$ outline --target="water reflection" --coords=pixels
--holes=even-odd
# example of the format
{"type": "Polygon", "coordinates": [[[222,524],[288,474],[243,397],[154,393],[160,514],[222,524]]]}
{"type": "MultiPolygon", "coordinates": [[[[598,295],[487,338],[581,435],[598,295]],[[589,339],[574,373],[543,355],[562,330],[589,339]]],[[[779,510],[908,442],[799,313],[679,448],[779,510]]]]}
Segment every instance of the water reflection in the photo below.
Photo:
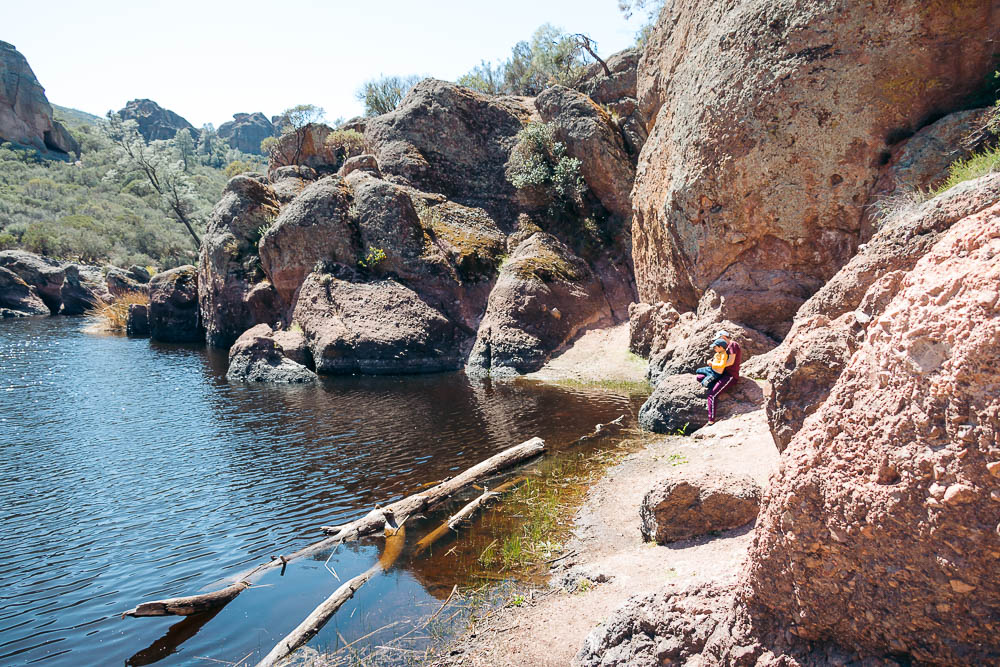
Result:
{"type": "MultiPolygon", "coordinates": [[[[202,664],[198,656],[234,661],[257,649],[265,652],[339,585],[323,565],[329,553],[290,566],[283,577],[275,570],[213,617],[120,620],[119,614],[141,601],[211,590],[224,578],[319,539],[318,525],[341,522],[464,468],[505,447],[538,435],[557,448],[629,408],[624,397],[559,388],[479,382],[457,373],[428,376],[328,378],[311,386],[277,387],[230,385],[225,379],[226,355],[195,347],[83,334],[81,320],[47,318],[0,322],[0,495],[5,512],[0,547],[19,567],[0,570],[0,664],[202,664]]],[[[406,552],[397,567],[365,586],[317,639],[320,645],[357,637],[394,619],[417,613],[462,577],[453,561],[423,561],[415,567],[406,552]]],[[[373,541],[341,548],[330,561],[342,578],[351,577],[372,565],[381,546],[373,541]]],[[[413,525],[410,546],[441,519],[434,515],[413,525]]]]}

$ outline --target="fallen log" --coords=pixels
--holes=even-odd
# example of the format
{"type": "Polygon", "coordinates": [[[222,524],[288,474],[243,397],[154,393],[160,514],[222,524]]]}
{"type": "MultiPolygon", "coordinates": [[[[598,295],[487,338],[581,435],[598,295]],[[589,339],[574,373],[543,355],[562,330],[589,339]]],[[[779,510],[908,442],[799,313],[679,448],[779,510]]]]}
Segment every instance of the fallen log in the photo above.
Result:
{"type": "Polygon", "coordinates": [[[394,529],[385,524],[386,537],[385,548],[378,562],[366,571],[342,584],[297,627],[276,644],[274,648],[258,663],[257,667],[271,667],[286,657],[313,638],[345,602],[352,598],[355,592],[375,575],[390,568],[398,558],[405,543],[405,527],[401,525],[394,529]]]}
{"type": "Polygon", "coordinates": [[[424,510],[445,499],[468,485],[540,454],[545,450],[545,442],[537,437],[501,452],[454,477],[444,481],[427,490],[404,498],[383,508],[377,507],[361,518],[347,524],[336,526],[324,526],[320,528],[335,539],[345,541],[374,532],[388,521],[405,521],[407,517],[424,510]]]}
{"type": "Polygon", "coordinates": [[[311,544],[287,556],[274,557],[270,560],[236,576],[234,582],[222,589],[196,595],[147,602],[123,613],[121,618],[174,615],[184,616],[215,609],[221,609],[267,571],[277,567],[285,567],[287,563],[334,547],[343,541],[374,532],[386,525],[393,527],[397,525],[397,515],[400,523],[416,512],[443,499],[467,485],[491,474],[541,453],[545,449],[544,441],[539,438],[535,438],[508,449],[470,468],[458,476],[438,483],[428,490],[403,499],[384,508],[377,507],[364,517],[339,528],[323,528],[324,532],[335,532],[332,536],[311,544]]]}
{"type": "Polygon", "coordinates": [[[464,506],[433,531],[417,542],[414,554],[419,555],[451,531],[456,529],[461,522],[468,519],[480,509],[493,501],[501,495],[526,481],[527,477],[520,477],[503,484],[492,490],[487,489],[479,496],[464,506]]]}

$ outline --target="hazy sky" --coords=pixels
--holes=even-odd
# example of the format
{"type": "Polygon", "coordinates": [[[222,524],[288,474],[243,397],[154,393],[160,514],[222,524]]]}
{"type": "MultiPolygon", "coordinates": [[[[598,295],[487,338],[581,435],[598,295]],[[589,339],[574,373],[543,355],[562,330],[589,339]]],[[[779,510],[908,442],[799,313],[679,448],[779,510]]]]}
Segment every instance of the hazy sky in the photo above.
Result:
{"type": "Polygon", "coordinates": [[[263,111],[268,117],[294,104],[311,103],[325,108],[328,118],[357,116],[362,108],[353,95],[363,81],[384,74],[417,74],[452,80],[482,61],[506,58],[515,42],[529,38],[537,26],[547,22],[571,32],[585,32],[597,40],[602,57],[631,45],[644,16],[625,21],[614,0],[495,0],[488,2],[441,0],[258,1],[222,2],[215,1],[81,0],[1,0],[0,40],[12,42],[29,62],[51,102],[100,115],[135,98],[149,98],[185,117],[197,127],[209,121],[217,126],[237,112],[263,111]]]}

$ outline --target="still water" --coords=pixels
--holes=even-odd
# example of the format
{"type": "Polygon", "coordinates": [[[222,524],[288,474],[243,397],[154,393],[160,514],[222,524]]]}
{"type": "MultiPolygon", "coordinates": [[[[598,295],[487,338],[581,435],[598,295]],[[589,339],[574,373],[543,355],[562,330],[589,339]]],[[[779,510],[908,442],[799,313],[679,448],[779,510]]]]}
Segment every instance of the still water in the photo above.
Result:
{"type": "MultiPolygon", "coordinates": [[[[0,555],[0,664],[91,665],[218,665],[203,658],[234,662],[253,652],[263,655],[339,585],[323,564],[330,554],[292,563],[282,576],[275,569],[214,616],[121,619],[119,614],[140,602],[212,590],[225,578],[322,538],[317,526],[343,522],[467,467],[500,450],[538,435],[556,450],[629,409],[627,396],[522,383],[489,384],[455,373],[421,376],[328,378],[313,386],[273,387],[228,384],[225,355],[198,348],[84,333],[84,319],[0,320],[0,555]]],[[[309,645],[321,648],[353,639],[392,620],[434,609],[467,574],[459,563],[402,558],[395,568],[365,585],[309,645]]],[[[378,559],[378,541],[341,547],[328,562],[345,580],[366,569],[378,559]]],[[[432,529],[443,513],[406,527],[415,537],[432,529]]]]}

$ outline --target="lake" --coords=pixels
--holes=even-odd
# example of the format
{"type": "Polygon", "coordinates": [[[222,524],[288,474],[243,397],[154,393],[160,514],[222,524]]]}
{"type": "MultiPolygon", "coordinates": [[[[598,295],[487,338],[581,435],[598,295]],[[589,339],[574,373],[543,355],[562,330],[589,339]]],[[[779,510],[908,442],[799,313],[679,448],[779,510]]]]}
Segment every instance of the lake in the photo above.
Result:
{"type": "MultiPolygon", "coordinates": [[[[263,655],[338,586],[325,561],[345,580],[376,562],[381,544],[374,539],[289,564],[283,575],[274,569],[217,614],[197,617],[120,618],[120,613],[144,601],[212,590],[225,578],[322,538],[318,526],[344,522],[474,464],[507,447],[539,435],[556,451],[635,406],[626,395],[522,382],[492,383],[453,373],[417,376],[336,377],[308,386],[281,387],[229,384],[225,352],[86,333],[84,319],[54,317],[0,321],[0,498],[4,512],[0,545],[6,565],[0,572],[0,664],[91,665],[218,665],[202,658],[234,662],[255,651],[263,655]]],[[[465,583],[470,575],[462,561],[404,558],[390,571],[373,579],[348,602],[310,645],[320,649],[357,638],[393,620],[433,613],[456,583],[465,583]]],[[[447,516],[444,509],[408,526],[407,547],[447,516]]]]}

